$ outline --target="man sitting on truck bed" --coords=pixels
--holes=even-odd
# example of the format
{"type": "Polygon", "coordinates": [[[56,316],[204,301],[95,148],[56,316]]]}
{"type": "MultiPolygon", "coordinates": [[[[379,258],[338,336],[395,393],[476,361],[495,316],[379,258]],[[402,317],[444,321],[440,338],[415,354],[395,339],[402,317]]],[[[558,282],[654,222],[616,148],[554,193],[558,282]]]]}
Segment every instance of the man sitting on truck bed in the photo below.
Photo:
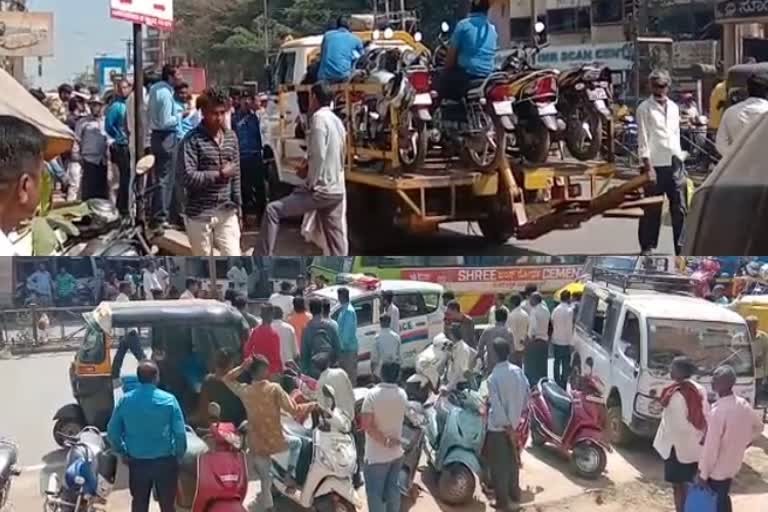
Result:
{"type": "Polygon", "coordinates": [[[487,78],[493,71],[498,41],[498,36],[495,28],[488,18],[489,0],[472,0],[469,16],[460,21],[456,26],[450,42],[446,59],[446,67],[440,78],[439,87],[440,97],[457,101],[461,99],[468,89],[471,81],[487,78]]]}
{"type": "Polygon", "coordinates": [[[333,83],[346,81],[351,75],[354,63],[363,54],[363,44],[360,38],[350,31],[349,19],[345,16],[340,16],[337,21],[337,28],[326,32],[323,38],[317,80],[333,83]]]}

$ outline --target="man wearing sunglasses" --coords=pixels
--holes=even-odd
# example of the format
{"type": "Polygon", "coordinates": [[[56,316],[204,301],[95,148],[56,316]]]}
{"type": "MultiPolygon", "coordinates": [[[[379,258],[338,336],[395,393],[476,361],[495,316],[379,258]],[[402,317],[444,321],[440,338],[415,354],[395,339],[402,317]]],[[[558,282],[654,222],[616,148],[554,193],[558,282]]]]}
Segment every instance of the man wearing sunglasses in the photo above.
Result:
{"type": "MultiPolygon", "coordinates": [[[[650,175],[651,183],[647,192],[651,195],[666,195],[668,199],[673,228],[674,245],[676,254],[681,254],[681,235],[687,211],[687,200],[686,196],[687,176],[683,163],[684,158],[680,142],[680,119],[679,108],[668,96],[671,80],[667,71],[655,69],[649,76],[651,95],[637,107],[638,135],[638,150],[642,171],[650,175]]],[[[639,241],[643,254],[649,254],[657,247],[660,232],[662,207],[647,208],[645,214],[640,220],[638,233],[639,241]]]]}

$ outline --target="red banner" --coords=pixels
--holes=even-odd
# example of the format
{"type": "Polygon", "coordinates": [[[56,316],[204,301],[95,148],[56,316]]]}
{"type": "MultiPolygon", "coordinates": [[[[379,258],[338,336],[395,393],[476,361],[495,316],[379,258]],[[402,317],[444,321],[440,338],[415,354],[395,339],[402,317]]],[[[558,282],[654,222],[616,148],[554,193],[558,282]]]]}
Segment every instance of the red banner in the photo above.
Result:
{"type": "Polygon", "coordinates": [[[582,271],[583,267],[579,265],[568,265],[564,266],[520,266],[468,268],[464,267],[403,269],[400,274],[403,279],[425,281],[439,283],[457,291],[474,289],[478,290],[499,289],[522,289],[528,284],[537,284],[542,291],[554,291],[577,279],[582,271]]]}

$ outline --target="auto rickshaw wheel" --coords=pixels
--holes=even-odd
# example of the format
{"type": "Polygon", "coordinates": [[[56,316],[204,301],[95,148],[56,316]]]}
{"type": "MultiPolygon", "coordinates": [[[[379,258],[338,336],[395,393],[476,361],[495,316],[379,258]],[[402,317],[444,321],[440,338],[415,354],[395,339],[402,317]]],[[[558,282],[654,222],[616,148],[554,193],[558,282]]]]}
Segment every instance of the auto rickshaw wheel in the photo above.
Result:
{"type": "Polygon", "coordinates": [[[85,427],[78,419],[62,418],[57,420],[53,428],[53,436],[56,443],[62,448],[66,447],[66,442],[67,438],[74,437],[78,435],[85,427]]]}

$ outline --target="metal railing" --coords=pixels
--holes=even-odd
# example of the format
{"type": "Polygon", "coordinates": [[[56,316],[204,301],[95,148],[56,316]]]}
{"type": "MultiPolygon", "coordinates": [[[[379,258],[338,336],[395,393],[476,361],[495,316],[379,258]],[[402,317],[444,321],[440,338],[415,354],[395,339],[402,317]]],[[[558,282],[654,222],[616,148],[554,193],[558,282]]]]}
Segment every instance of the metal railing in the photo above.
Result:
{"type": "Polygon", "coordinates": [[[94,306],[50,307],[29,306],[24,308],[0,310],[0,346],[17,347],[34,347],[48,344],[53,345],[75,345],[81,342],[85,333],[85,325],[81,314],[92,310],[94,306]]]}

